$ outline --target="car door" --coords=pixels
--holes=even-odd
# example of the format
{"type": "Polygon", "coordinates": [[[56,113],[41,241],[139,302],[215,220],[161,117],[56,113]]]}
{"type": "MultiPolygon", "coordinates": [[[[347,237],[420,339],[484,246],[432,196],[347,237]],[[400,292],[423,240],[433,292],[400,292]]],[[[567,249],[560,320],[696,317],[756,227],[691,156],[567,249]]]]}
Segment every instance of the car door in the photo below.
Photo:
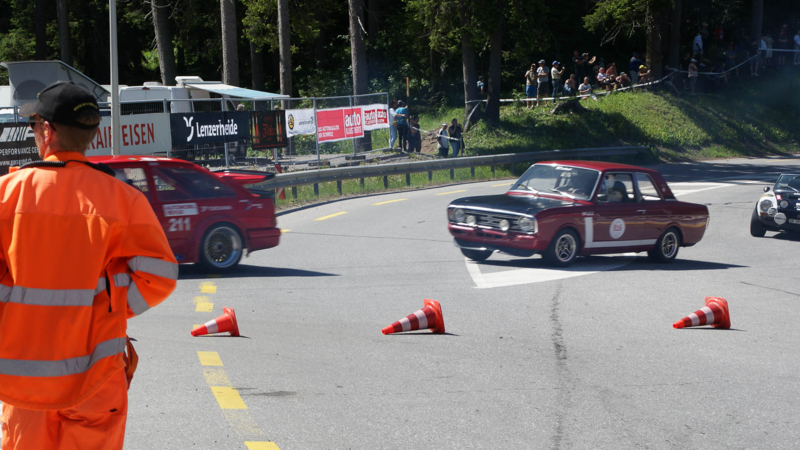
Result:
{"type": "Polygon", "coordinates": [[[591,226],[586,226],[587,235],[585,239],[584,247],[588,253],[611,253],[625,251],[641,246],[641,231],[644,215],[640,212],[635,197],[635,190],[633,173],[624,172],[604,173],[597,197],[596,207],[592,216],[587,218],[587,222],[591,222],[591,226]]]}
{"type": "Polygon", "coordinates": [[[648,174],[641,172],[636,172],[634,177],[636,188],[637,211],[644,215],[641,230],[641,238],[645,245],[654,245],[657,240],[661,235],[668,224],[671,214],[669,205],[657,188],[655,182],[648,174]]]}

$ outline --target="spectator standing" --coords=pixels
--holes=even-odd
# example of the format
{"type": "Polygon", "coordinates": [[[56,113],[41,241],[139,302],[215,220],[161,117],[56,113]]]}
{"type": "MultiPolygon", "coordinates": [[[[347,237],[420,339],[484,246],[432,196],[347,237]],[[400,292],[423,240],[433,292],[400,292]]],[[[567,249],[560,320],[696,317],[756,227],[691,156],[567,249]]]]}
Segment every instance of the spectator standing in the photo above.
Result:
{"type": "MultiPolygon", "coordinates": [[[[788,28],[786,24],[782,25],[782,26],[777,38],[776,48],[783,50],[789,50],[789,43],[788,28]]],[[[778,67],[779,69],[785,65],[785,59],[786,55],[785,52],[779,52],[777,57],[778,67]]]]}
{"type": "Polygon", "coordinates": [[[698,69],[696,65],[697,59],[692,58],[688,67],[688,77],[691,93],[691,95],[696,95],[696,87],[698,75],[698,69]]]}
{"type": "Polygon", "coordinates": [[[452,149],[452,156],[453,158],[457,157],[463,141],[462,138],[462,127],[458,123],[457,119],[453,118],[450,125],[447,130],[448,134],[451,139],[450,141],[450,145],[452,149]]]}
{"type": "Polygon", "coordinates": [[[629,68],[629,72],[632,83],[638,83],[638,74],[639,66],[644,62],[640,58],[640,53],[636,52],[633,56],[630,61],[629,68]]]}
{"type": "Polygon", "coordinates": [[[536,78],[536,68],[534,64],[531,64],[529,71],[525,72],[526,86],[526,105],[529,110],[533,108],[533,101],[532,99],[536,98],[536,78]]]}
{"type": "Polygon", "coordinates": [[[774,41],[769,32],[765,32],[762,37],[762,41],[766,43],[766,51],[764,55],[764,67],[772,67],[773,47],[774,41]]]}
{"type": "Polygon", "coordinates": [[[583,78],[590,78],[590,83],[593,84],[595,79],[593,77],[595,73],[593,67],[597,59],[596,56],[590,58],[588,53],[583,53],[582,56],[583,64],[582,62],[583,68],[583,78]]]}
{"type": "Polygon", "coordinates": [[[575,50],[572,59],[573,64],[575,72],[574,73],[577,79],[581,79],[585,76],[583,73],[583,60],[578,50],[575,50]]]}
{"type": "Polygon", "coordinates": [[[700,30],[695,37],[693,41],[693,45],[692,49],[694,58],[698,59],[702,59],[703,55],[703,38],[700,30]]]}
{"type": "Polygon", "coordinates": [[[561,83],[561,79],[565,69],[561,68],[561,63],[558,61],[553,61],[551,72],[551,76],[553,89],[552,88],[553,103],[555,104],[558,97],[563,95],[563,86],[561,83]]]}
{"type": "Polygon", "coordinates": [[[415,152],[417,153],[421,153],[421,137],[419,127],[419,119],[417,115],[414,115],[409,118],[409,153],[415,152]]]}
{"type": "Polygon", "coordinates": [[[796,34],[793,38],[794,45],[794,49],[797,51],[794,54],[794,65],[800,65],[800,29],[799,29],[796,34]]]}
{"type": "Polygon", "coordinates": [[[537,81],[537,86],[536,107],[538,107],[540,99],[547,96],[550,92],[549,73],[549,68],[545,66],[546,62],[543,59],[538,62],[539,66],[536,71],[537,81]]]}
{"type": "Polygon", "coordinates": [[[442,123],[441,127],[436,136],[437,140],[437,144],[439,156],[443,158],[447,158],[450,143],[446,123],[442,123]]]}
{"type": "Polygon", "coordinates": [[[401,100],[397,102],[398,107],[395,114],[399,141],[399,150],[403,152],[408,152],[408,110],[405,106],[404,102],[401,100]]]}
{"type": "Polygon", "coordinates": [[[390,126],[390,150],[393,150],[394,145],[397,140],[398,135],[396,117],[397,100],[391,100],[388,112],[388,119],[390,126]]]}
{"type": "Polygon", "coordinates": [[[688,68],[691,63],[691,54],[686,52],[685,56],[681,62],[680,66],[680,70],[687,73],[687,75],[683,76],[683,80],[684,90],[687,91],[689,90],[688,68]]]}
{"type": "Polygon", "coordinates": [[[485,91],[485,87],[484,78],[483,76],[479,76],[477,84],[477,86],[479,90],[481,96],[483,96],[485,91]]]}
{"type": "Polygon", "coordinates": [[[571,74],[569,78],[566,81],[564,85],[564,91],[567,96],[573,96],[577,95],[578,91],[578,86],[575,74],[571,74]]]}

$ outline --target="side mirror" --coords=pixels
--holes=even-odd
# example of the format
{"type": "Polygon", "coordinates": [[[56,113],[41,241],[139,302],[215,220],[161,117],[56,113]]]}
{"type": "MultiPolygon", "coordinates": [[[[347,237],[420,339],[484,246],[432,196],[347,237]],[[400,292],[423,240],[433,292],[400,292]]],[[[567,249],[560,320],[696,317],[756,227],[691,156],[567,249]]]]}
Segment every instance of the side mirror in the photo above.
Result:
{"type": "Polygon", "coordinates": [[[763,190],[764,192],[768,192],[770,189],[770,187],[766,186],[768,187],[764,187],[763,190]]]}

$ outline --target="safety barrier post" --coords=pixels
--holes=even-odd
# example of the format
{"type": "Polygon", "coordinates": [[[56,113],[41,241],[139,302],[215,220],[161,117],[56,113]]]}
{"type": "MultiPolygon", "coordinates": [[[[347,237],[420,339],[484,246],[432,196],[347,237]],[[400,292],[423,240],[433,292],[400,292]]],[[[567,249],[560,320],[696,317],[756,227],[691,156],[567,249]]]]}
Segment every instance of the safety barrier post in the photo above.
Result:
{"type": "Polygon", "coordinates": [[[292,186],[291,190],[293,198],[293,199],[297,199],[297,188],[296,186],[292,186]]]}
{"type": "Polygon", "coordinates": [[[342,182],[341,180],[337,180],[337,191],[339,195],[342,195],[342,182]]]}
{"type": "Polygon", "coordinates": [[[406,182],[407,186],[410,186],[411,184],[411,177],[410,173],[407,173],[406,176],[406,182]]]}
{"type": "Polygon", "coordinates": [[[473,178],[475,177],[475,168],[473,165],[470,169],[472,179],[473,178]]]}
{"type": "Polygon", "coordinates": [[[433,173],[432,171],[428,171],[428,180],[431,181],[432,181],[432,173],[433,173]]]}
{"type": "Polygon", "coordinates": [[[388,176],[384,176],[383,179],[384,188],[388,188],[389,185],[388,180],[388,176]]]}
{"type": "Polygon", "coordinates": [[[365,180],[364,178],[360,178],[360,187],[364,188],[363,187],[365,186],[365,180]]]}
{"type": "Polygon", "coordinates": [[[319,195],[319,187],[318,183],[314,183],[313,185],[314,191],[315,196],[318,197],[319,195]]]}
{"type": "Polygon", "coordinates": [[[454,178],[454,169],[450,169],[450,179],[453,180],[454,178]]]}

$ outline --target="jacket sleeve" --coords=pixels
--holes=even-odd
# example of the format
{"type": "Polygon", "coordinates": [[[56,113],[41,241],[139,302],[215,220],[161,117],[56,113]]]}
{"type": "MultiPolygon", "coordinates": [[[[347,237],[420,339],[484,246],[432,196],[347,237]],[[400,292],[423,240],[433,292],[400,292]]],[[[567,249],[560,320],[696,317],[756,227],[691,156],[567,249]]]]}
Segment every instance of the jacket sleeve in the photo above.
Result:
{"type": "Polygon", "coordinates": [[[122,242],[121,256],[127,263],[127,272],[131,278],[127,289],[128,317],[139,315],[165,300],[175,289],[179,271],[178,265],[162,228],[148,201],[143,195],[138,195],[131,208],[128,228],[122,242]]]}

